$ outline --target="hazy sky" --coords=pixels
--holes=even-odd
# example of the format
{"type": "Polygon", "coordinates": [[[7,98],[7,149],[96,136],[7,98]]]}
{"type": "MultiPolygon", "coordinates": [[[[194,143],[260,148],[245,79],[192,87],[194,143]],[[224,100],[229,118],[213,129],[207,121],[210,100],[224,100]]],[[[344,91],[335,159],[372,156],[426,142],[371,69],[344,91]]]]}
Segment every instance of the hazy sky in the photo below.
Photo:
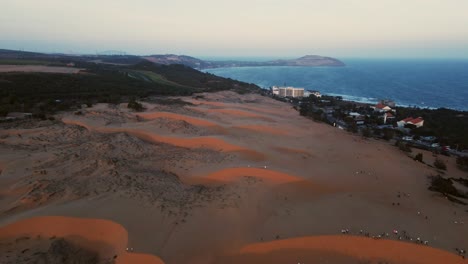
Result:
{"type": "Polygon", "coordinates": [[[161,54],[172,53],[199,56],[263,56],[290,57],[312,54],[345,57],[468,57],[468,0],[231,0],[81,0],[77,1],[63,0],[0,0],[0,48],[53,52],[96,53],[96,51],[119,50],[135,54],[161,54]]]}

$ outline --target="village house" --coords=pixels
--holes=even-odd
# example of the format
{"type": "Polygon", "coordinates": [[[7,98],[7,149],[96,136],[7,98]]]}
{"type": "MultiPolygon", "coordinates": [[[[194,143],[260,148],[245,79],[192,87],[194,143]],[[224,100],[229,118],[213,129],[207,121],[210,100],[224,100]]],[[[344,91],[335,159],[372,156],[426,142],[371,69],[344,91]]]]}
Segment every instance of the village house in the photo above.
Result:
{"type": "Polygon", "coordinates": [[[315,96],[317,98],[321,98],[322,96],[319,91],[309,90],[305,90],[304,93],[304,97],[309,97],[311,95],[315,96]]]}
{"type": "Polygon", "coordinates": [[[383,123],[386,124],[388,123],[386,122],[393,122],[395,118],[395,116],[392,112],[388,111],[390,112],[386,112],[383,116],[383,123]]]}
{"type": "Polygon", "coordinates": [[[378,112],[383,113],[391,111],[393,111],[393,109],[389,106],[384,104],[378,103],[377,105],[373,107],[374,111],[378,112]]]}
{"type": "Polygon", "coordinates": [[[424,121],[422,117],[415,118],[411,117],[407,117],[409,118],[406,118],[397,122],[398,127],[405,127],[405,125],[413,125],[417,127],[421,127],[424,125],[424,121]]]}
{"type": "Polygon", "coordinates": [[[395,108],[396,106],[396,105],[395,101],[387,99],[382,99],[377,103],[388,106],[391,108],[395,108]]]}

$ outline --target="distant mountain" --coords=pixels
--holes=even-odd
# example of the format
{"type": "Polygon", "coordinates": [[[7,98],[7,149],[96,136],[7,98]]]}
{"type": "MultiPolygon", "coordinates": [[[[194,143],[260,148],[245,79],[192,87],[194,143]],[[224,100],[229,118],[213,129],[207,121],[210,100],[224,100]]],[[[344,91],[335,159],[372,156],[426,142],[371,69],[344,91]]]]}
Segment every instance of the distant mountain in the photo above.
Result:
{"type": "Polygon", "coordinates": [[[345,66],[345,64],[339,60],[334,58],[315,55],[308,55],[297,59],[268,61],[264,62],[246,61],[206,61],[192,57],[183,55],[176,55],[170,54],[168,55],[154,55],[142,57],[145,59],[154,63],[167,65],[174,64],[181,64],[198,69],[216,68],[237,67],[245,67],[268,66],[294,66],[317,67],[321,66],[336,67],[345,66]]]}
{"type": "Polygon", "coordinates": [[[108,64],[130,65],[139,63],[143,61],[149,61],[157,64],[166,65],[181,64],[196,69],[220,68],[233,67],[280,66],[327,67],[336,67],[345,66],[345,64],[339,60],[334,58],[315,55],[307,55],[300,58],[285,60],[287,59],[260,62],[250,61],[237,61],[233,60],[227,61],[211,61],[203,60],[189,56],[169,54],[163,55],[151,55],[147,56],[127,55],[122,55],[124,52],[111,51],[95,55],[80,55],[58,54],[49,54],[30,52],[7,50],[0,50],[0,59],[22,59],[54,61],[81,60],[97,63],[108,64]],[[119,56],[113,53],[121,53],[119,56]]]}
{"type": "Polygon", "coordinates": [[[204,68],[210,68],[211,63],[203,60],[188,56],[184,55],[180,55],[169,54],[165,55],[154,55],[142,57],[145,59],[154,63],[159,64],[167,65],[176,64],[182,64],[189,67],[201,69],[204,68]]]}

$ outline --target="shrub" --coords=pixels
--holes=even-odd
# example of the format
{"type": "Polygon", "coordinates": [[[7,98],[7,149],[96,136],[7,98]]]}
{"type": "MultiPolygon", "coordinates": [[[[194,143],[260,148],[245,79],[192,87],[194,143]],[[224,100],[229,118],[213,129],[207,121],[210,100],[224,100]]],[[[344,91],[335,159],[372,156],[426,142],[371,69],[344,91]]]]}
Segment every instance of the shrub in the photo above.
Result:
{"type": "Polygon", "coordinates": [[[468,156],[463,157],[461,156],[459,157],[458,157],[456,161],[459,168],[463,170],[468,170],[468,156]]]}
{"type": "Polygon", "coordinates": [[[444,194],[448,194],[459,197],[466,197],[458,191],[453,185],[453,183],[451,179],[446,179],[442,177],[439,175],[435,176],[431,176],[431,183],[429,189],[429,190],[434,191],[436,191],[444,194]]]}
{"type": "Polygon", "coordinates": [[[372,132],[369,128],[365,127],[367,128],[364,128],[362,131],[362,135],[367,138],[371,136],[372,132]]]}
{"type": "Polygon", "coordinates": [[[135,101],[130,101],[127,106],[130,109],[132,109],[139,112],[144,110],[144,108],[142,104],[135,101]]]}
{"type": "Polygon", "coordinates": [[[412,151],[409,145],[405,143],[400,141],[399,143],[398,141],[398,148],[403,151],[406,152],[411,153],[412,151]]]}
{"type": "Polygon", "coordinates": [[[444,161],[438,158],[436,158],[436,160],[434,162],[434,166],[438,169],[442,170],[446,170],[447,169],[446,165],[444,161]]]}
{"type": "Polygon", "coordinates": [[[423,161],[423,154],[422,153],[418,153],[414,158],[415,161],[418,161],[422,163],[423,161]]]}
{"type": "Polygon", "coordinates": [[[383,137],[385,140],[389,140],[393,139],[394,135],[395,134],[393,130],[387,129],[386,130],[385,128],[383,137]]]}

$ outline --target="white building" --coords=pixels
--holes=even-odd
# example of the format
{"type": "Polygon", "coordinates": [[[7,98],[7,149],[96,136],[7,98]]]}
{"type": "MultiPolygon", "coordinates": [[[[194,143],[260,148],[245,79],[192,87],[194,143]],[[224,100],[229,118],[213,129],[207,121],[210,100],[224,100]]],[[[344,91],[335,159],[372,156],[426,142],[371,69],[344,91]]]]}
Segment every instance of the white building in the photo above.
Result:
{"type": "Polygon", "coordinates": [[[318,98],[321,98],[322,96],[320,92],[318,91],[309,91],[311,95],[313,95],[318,98]]]}
{"type": "Polygon", "coordinates": [[[273,86],[271,89],[272,93],[278,95],[282,97],[303,97],[304,95],[304,88],[286,87],[281,87],[273,86]]]}
{"type": "Polygon", "coordinates": [[[272,94],[277,95],[279,95],[279,87],[275,86],[271,87],[271,90],[272,94]]]}

